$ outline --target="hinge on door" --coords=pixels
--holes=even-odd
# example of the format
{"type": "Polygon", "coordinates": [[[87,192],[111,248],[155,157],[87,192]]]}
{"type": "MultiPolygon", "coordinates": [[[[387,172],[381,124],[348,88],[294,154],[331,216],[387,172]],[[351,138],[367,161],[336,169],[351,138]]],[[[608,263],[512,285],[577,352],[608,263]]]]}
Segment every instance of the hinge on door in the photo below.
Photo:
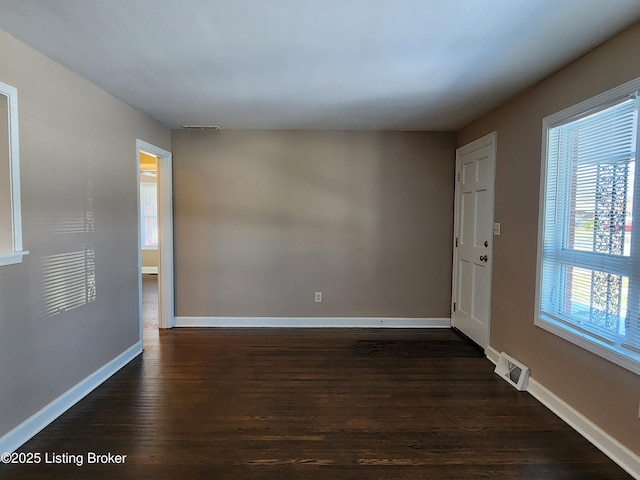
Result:
{"type": "Polygon", "coordinates": [[[458,237],[456,237],[455,240],[455,247],[458,247],[458,237]]]}
{"type": "Polygon", "coordinates": [[[453,306],[453,312],[456,312],[456,304],[454,301],[453,306]]]}
{"type": "Polygon", "coordinates": [[[457,174],[457,181],[459,182],[461,179],[461,175],[459,171],[457,174]]]}

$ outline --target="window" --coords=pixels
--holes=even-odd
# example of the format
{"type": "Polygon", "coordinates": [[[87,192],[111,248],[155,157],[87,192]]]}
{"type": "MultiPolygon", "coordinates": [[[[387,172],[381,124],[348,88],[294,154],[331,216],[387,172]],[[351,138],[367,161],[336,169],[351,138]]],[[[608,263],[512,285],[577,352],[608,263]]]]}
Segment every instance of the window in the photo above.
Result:
{"type": "Polygon", "coordinates": [[[638,125],[638,97],[639,79],[581,104],[546,118],[543,123],[543,158],[537,299],[535,324],[635,372],[640,373],[640,188],[637,163],[638,125]]]}
{"type": "Polygon", "coordinates": [[[141,241],[143,249],[156,249],[158,246],[158,222],[157,199],[157,185],[154,183],[140,183],[141,233],[141,241]]]}
{"type": "Polygon", "coordinates": [[[0,265],[8,265],[21,263],[24,255],[29,252],[22,250],[22,239],[20,193],[19,160],[17,89],[0,82],[0,265]]]}

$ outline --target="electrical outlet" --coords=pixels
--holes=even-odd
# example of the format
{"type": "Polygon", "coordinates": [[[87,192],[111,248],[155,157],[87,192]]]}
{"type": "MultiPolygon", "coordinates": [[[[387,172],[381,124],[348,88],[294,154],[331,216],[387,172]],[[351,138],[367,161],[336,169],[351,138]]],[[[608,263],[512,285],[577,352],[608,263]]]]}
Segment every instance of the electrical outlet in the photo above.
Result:
{"type": "Polygon", "coordinates": [[[321,303],[323,300],[323,292],[315,292],[315,302],[317,303],[321,303]]]}

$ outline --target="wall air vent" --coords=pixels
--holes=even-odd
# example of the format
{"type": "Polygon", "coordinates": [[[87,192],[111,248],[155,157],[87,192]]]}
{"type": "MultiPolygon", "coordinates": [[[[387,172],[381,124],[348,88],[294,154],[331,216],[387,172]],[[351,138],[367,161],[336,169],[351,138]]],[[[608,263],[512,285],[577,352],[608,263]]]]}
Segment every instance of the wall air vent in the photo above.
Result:
{"type": "Polygon", "coordinates": [[[188,130],[209,130],[220,131],[223,129],[219,126],[217,125],[181,125],[182,128],[188,130]]]}
{"type": "Polygon", "coordinates": [[[520,363],[504,352],[501,352],[499,359],[494,371],[498,375],[504,379],[518,390],[523,391],[527,391],[530,371],[529,368],[520,363]]]}

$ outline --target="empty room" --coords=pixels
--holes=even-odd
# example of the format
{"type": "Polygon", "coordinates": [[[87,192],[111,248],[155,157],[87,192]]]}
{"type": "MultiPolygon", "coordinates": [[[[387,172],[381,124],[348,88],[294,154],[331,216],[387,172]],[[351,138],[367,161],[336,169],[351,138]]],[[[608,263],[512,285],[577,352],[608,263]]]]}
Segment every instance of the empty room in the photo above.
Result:
{"type": "Polygon", "coordinates": [[[106,478],[334,479],[640,479],[640,236],[640,172],[635,171],[640,142],[640,0],[394,0],[183,0],[0,0],[0,479],[106,478]]]}

